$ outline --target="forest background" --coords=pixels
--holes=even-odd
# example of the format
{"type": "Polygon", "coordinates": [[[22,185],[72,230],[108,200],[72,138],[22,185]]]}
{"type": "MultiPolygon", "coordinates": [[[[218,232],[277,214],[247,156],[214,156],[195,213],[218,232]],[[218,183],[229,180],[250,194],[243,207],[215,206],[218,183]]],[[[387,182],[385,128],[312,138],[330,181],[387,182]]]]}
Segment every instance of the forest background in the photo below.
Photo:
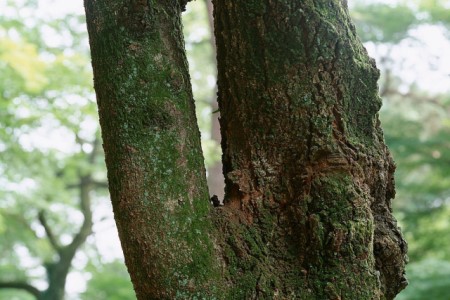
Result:
{"type": "MultiPolygon", "coordinates": [[[[112,215],[106,183],[106,172],[100,138],[84,13],[82,1],[34,0],[0,0],[0,299],[34,299],[31,293],[21,289],[2,288],[1,282],[28,282],[43,290],[48,283],[46,277],[50,266],[61,263],[55,249],[78,242],[66,286],[67,299],[136,299],[125,267],[112,215]],[[92,228],[82,241],[78,239],[84,225],[92,228]],[[90,218],[91,224],[85,224],[86,217],[90,218]]],[[[450,286],[450,54],[450,0],[379,1],[349,0],[352,16],[361,39],[381,70],[380,91],[384,104],[380,114],[386,140],[397,164],[396,179],[397,193],[393,209],[408,242],[410,262],[407,271],[410,284],[396,299],[448,299],[450,286]]],[[[216,129],[212,122],[218,115],[215,102],[215,61],[206,1],[198,0],[189,4],[183,16],[185,39],[199,124],[202,134],[202,145],[209,176],[220,170],[220,148],[216,129]]],[[[210,192],[220,196],[221,184],[210,180],[210,192]]]]}

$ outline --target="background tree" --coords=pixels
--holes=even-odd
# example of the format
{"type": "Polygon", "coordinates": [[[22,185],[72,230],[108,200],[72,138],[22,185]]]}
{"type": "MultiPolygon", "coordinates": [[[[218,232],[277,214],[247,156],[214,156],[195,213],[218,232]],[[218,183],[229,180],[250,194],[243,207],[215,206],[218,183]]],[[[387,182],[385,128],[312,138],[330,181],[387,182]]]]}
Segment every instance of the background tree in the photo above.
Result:
{"type": "MultiPolygon", "coordinates": [[[[78,14],[54,15],[50,12],[44,12],[38,1],[20,1],[2,4],[0,25],[0,146],[1,156],[0,169],[2,174],[0,194],[1,199],[0,210],[0,298],[25,299],[63,299],[67,277],[71,271],[73,262],[78,259],[77,267],[82,268],[87,255],[80,252],[93,229],[93,220],[99,221],[105,213],[96,209],[97,215],[93,217],[93,206],[106,200],[106,183],[101,143],[97,128],[97,115],[91,87],[92,78],[86,44],[86,33],[84,27],[84,18],[78,14]]],[[[91,250],[92,255],[99,255],[91,250]]],[[[93,246],[92,240],[88,248],[93,246]]]]}

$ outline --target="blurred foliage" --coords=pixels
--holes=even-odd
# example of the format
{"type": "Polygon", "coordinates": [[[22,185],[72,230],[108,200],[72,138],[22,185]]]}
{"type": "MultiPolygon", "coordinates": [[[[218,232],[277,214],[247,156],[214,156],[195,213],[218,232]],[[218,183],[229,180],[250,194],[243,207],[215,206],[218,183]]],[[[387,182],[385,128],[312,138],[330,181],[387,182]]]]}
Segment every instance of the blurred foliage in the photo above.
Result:
{"type": "Polygon", "coordinates": [[[188,3],[186,12],[183,15],[183,20],[186,50],[189,63],[189,68],[191,79],[192,87],[195,99],[197,116],[198,122],[202,137],[202,147],[206,166],[208,167],[221,160],[221,149],[219,144],[211,138],[210,132],[211,130],[211,114],[214,113],[211,108],[212,101],[216,101],[216,73],[214,61],[216,59],[211,44],[211,32],[209,27],[207,11],[205,0],[188,3]]]}
{"type": "Polygon", "coordinates": [[[450,25],[450,14],[449,12],[450,8],[450,4],[448,0],[420,0],[419,3],[419,8],[427,13],[427,15],[431,21],[442,24],[446,25],[450,25]]]}
{"type": "Polygon", "coordinates": [[[356,0],[351,3],[351,13],[359,35],[364,42],[384,43],[397,44],[408,37],[409,31],[417,26],[425,24],[436,24],[445,26],[450,24],[450,12],[449,14],[450,5],[448,0],[417,0],[407,1],[403,0],[393,1],[374,1],[356,0]]]}
{"type": "Polygon", "coordinates": [[[352,16],[359,34],[363,41],[384,42],[396,43],[403,39],[410,28],[417,20],[413,11],[405,4],[398,4],[394,6],[389,4],[379,3],[366,4],[362,1],[358,1],[356,6],[352,9],[352,16]]]}
{"type": "Polygon", "coordinates": [[[89,280],[87,290],[81,295],[81,299],[86,300],[131,300],[135,299],[135,294],[128,274],[122,262],[114,261],[115,262],[101,264],[99,267],[89,266],[84,270],[89,271],[93,279],[89,280]]]}
{"type": "Polygon", "coordinates": [[[442,0],[424,0],[381,2],[373,1],[369,4],[362,0],[353,2],[352,13],[359,34],[377,60],[382,75],[380,81],[384,106],[380,113],[386,140],[397,164],[396,179],[397,195],[394,201],[394,212],[409,244],[410,263],[407,269],[407,275],[411,283],[397,298],[402,300],[409,299],[449,299],[450,291],[449,268],[450,262],[450,111],[449,80],[442,57],[436,57],[432,50],[437,45],[443,45],[442,39],[450,32],[450,2],[442,0]],[[435,41],[435,45],[428,45],[421,40],[431,31],[443,33],[440,41],[435,41]],[[431,90],[435,85],[448,86],[443,93],[431,90]],[[439,72],[438,81],[432,82],[425,77],[439,72]],[[419,63],[427,65],[422,75],[417,70],[419,63]],[[413,57],[416,52],[424,53],[421,58],[413,57]]]}
{"type": "Polygon", "coordinates": [[[427,259],[413,264],[408,268],[409,278],[411,288],[408,288],[395,299],[399,300],[413,300],[436,299],[449,299],[450,275],[450,262],[447,260],[427,259]]]}
{"type": "MultiPolygon", "coordinates": [[[[99,139],[95,98],[92,88],[92,77],[83,12],[51,16],[46,9],[57,3],[27,0],[0,2],[0,104],[0,226],[0,281],[27,281],[45,290],[46,280],[45,264],[54,261],[56,255],[47,238],[43,226],[38,220],[38,213],[46,210],[47,222],[62,245],[67,244],[78,230],[83,219],[79,206],[79,191],[75,187],[83,176],[89,174],[98,182],[106,182],[106,175],[102,155],[91,162],[94,140],[99,139]]],[[[1,289],[0,299],[30,299],[29,295],[21,291],[1,289]]],[[[105,201],[106,191],[98,188],[91,196],[96,204],[105,201]]],[[[85,262],[74,265],[74,270],[84,268],[85,262]]],[[[96,248],[95,241],[91,241],[84,248],[96,248]]],[[[86,260],[86,252],[79,255],[81,261],[86,260]]],[[[121,263],[122,274],[127,272],[121,263]]],[[[103,276],[98,271],[95,276],[103,276]]],[[[75,285],[69,281],[67,285],[75,285]]]]}

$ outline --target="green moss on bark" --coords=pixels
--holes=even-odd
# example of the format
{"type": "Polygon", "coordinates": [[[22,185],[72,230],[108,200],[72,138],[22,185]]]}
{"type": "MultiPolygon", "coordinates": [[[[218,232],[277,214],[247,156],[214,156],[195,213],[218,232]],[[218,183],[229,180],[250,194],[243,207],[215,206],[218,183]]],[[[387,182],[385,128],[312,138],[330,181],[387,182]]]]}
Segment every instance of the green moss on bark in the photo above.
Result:
{"type": "Polygon", "coordinates": [[[393,177],[394,165],[385,146],[377,115],[381,103],[377,93],[378,71],[357,38],[343,1],[300,1],[215,0],[215,14],[219,77],[219,98],[226,191],[225,206],[210,211],[195,115],[181,34],[180,12],[185,1],[123,1],[86,1],[95,80],[112,201],[128,267],[139,299],[186,298],[263,299],[392,299],[405,286],[404,271],[406,246],[390,210],[390,201],[394,194],[393,177]]]}
{"type": "Polygon", "coordinates": [[[128,269],[139,299],[163,299],[214,298],[220,289],[216,284],[220,275],[213,247],[213,228],[209,217],[209,200],[201,151],[199,131],[197,126],[181,30],[180,14],[181,10],[180,3],[175,1],[85,1],[94,73],[94,79],[107,164],[111,198],[128,269]]]}
{"type": "Polygon", "coordinates": [[[385,146],[377,115],[382,102],[377,94],[378,71],[357,37],[343,1],[233,1],[215,0],[215,14],[219,77],[219,101],[223,141],[224,167],[227,183],[223,217],[226,221],[218,223],[227,236],[233,234],[233,240],[226,237],[221,242],[229,246],[223,255],[230,271],[229,280],[231,286],[240,286],[232,294],[254,299],[290,298],[307,299],[391,299],[403,288],[406,247],[390,211],[390,202],[393,195],[393,162],[385,146]],[[258,281],[248,279],[263,278],[258,281]]]}

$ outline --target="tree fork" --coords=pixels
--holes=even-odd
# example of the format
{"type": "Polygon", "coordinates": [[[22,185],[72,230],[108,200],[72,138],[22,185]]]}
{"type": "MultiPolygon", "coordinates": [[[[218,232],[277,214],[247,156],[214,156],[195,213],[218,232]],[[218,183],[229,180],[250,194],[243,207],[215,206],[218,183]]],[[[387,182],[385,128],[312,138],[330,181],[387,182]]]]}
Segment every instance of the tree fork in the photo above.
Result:
{"type": "Polygon", "coordinates": [[[196,297],[234,299],[392,299],[405,286],[404,271],[406,245],[391,214],[390,201],[394,194],[393,176],[394,165],[383,140],[377,113],[381,105],[377,89],[378,71],[357,38],[344,1],[293,1],[281,0],[215,1],[215,21],[218,56],[218,76],[223,156],[226,181],[225,205],[212,210],[215,228],[222,232],[219,237],[211,222],[206,183],[181,32],[180,15],[184,1],[85,0],[96,91],[112,202],[127,265],[139,299],[186,298],[196,297]]]}

